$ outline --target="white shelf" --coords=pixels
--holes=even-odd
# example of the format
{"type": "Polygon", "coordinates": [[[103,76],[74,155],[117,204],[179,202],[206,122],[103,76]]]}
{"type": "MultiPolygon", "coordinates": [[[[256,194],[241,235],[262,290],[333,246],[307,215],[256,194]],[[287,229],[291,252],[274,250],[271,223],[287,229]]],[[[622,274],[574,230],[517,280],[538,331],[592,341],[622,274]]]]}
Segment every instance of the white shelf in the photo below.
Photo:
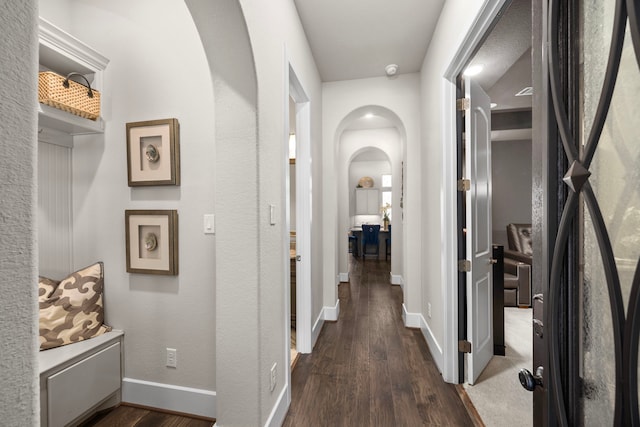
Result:
{"type": "MultiPolygon", "coordinates": [[[[107,58],[76,38],[65,32],[44,19],[40,17],[39,24],[39,65],[41,70],[51,70],[61,75],[65,75],[71,72],[78,72],[84,75],[91,82],[92,88],[102,92],[102,74],[109,61],[107,58]]],[[[46,128],[72,135],[104,133],[104,122],[100,117],[95,121],[83,118],[43,104],[39,104],[38,112],[39,122],[39,128],[46,128]]]]}
{"type": "Polygon", "coordinates": [[[83,118],[55,108],[39,103],[38,116],[39,119],[38,123],[40,128],[46,128],[53,129],[71,135],[76,135],[102,133],[104,132],[104,122],[100,117],[95,121],[83,118]]]}

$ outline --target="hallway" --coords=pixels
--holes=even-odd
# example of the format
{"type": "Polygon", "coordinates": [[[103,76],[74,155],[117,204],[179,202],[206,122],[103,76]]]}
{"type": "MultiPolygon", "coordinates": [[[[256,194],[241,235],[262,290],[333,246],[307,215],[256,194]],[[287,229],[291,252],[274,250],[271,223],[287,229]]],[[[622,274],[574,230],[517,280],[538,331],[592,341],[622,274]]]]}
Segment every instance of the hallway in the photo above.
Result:
{"type": "Polygon", "coordinates": [[[351,266],[351,282],[339,284],[340,312],[339,321],[325,324],[312,354],[301,355],[292,374],[292,402],[283,426],[345,426],[354,427],[377,426],[469,426],[473,425],[453,385],[444,383],[433,361],[421,332],[417,329],[405,329],[402,320],[402,289],[389,284],[390,262],[368,260],[365,264],[355,259],[351,266]]]}

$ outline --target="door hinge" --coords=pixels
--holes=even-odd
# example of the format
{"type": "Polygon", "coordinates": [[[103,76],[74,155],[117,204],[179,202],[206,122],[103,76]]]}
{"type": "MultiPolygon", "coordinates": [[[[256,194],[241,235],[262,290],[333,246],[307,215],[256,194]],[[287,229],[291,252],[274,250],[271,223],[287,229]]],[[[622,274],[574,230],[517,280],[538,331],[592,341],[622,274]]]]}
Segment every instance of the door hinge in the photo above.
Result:
{"type": "Polygon", "coordinates": [[[470,100],[471,99],[467,98],[456,99],[456,110],[459,111],[464,111],[469,110],[470,106],[470,100]]]}
{"type": "Polygon", "coordinates": [[[470,272],[471,270],[471,261],[467,260],[459,260],[458,263],[458,270],[461,272],[470,272]]]}
{"type": "Polygon", "coordinates": [[[460,191],[469,191],[471,187],[471,184],[469,179],[459,179],[457,182],[457,190],[460,191]]]}
{"type": "Polygon", "coordinates": [[[464,353],[471,353],[472,351],[472,347],[470,342],[466,340],[459,340],[458,343],[458,348],[459,352],[464,353]]]}

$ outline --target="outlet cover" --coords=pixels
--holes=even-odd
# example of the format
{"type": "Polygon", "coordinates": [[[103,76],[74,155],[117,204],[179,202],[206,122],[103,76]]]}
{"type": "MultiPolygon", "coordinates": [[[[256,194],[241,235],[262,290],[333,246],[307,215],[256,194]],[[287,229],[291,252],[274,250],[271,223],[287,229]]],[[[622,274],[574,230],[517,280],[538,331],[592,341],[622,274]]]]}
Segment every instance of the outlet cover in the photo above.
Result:
{"type": "Polygon", "coordinates": [[[166,348],[166,366],[168,367],[177,368],[177,350],[172,348],[166,348]]]}

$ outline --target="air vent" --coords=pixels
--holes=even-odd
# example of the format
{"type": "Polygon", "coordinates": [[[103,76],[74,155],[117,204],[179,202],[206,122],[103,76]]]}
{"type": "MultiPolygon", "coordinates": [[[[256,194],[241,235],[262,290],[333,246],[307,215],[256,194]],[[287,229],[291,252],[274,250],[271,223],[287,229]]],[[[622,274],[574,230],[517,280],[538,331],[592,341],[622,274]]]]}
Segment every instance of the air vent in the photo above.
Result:
{"type": "Polygon", "coordinates": [[[517,93],[516,92],[515,96],[532,96],[533,92],[533,88],[531,87],[525,87],[517,93]]]}

